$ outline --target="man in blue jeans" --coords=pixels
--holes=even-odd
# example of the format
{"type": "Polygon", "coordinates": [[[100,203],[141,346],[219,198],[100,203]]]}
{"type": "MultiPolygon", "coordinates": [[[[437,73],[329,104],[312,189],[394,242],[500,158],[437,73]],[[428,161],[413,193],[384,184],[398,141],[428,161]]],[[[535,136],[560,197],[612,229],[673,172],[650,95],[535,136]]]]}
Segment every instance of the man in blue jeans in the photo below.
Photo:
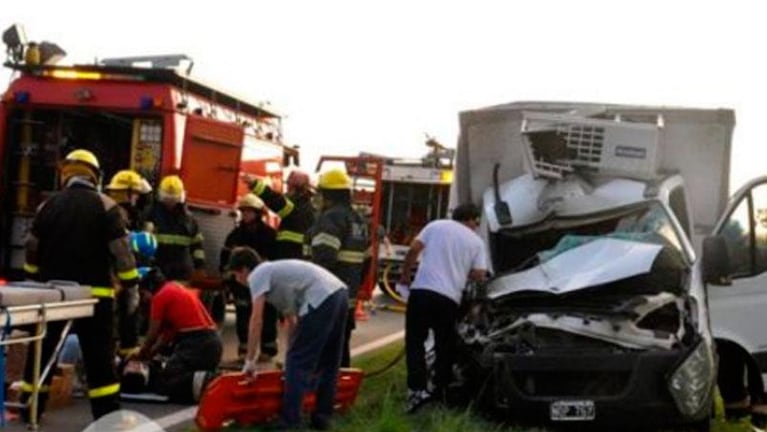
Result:
{"type": "Polygon", "coordinates": [[[311,416],[310,428],[321,430],[329,429],[335,397],[337,379],[340,366],[348,306],[347,288],[342,281],[324,268],[303,260],[289,259],[263,263],[257,253],[250,248],[245,247],[232,250],[228,267],[239,283],[249,286],[253,302],[246,356],[243,372],[253,374],[256,370],[256,360],[260,343],[264,306],[267,301],[282,314],[287,324],[289,345],[286,353],[285,380],[281,417],[279,427],[285,429],[298,429],[301,425],[301,407],[304,393],[313,388],[316,381],[316,407],[311,416]]]}

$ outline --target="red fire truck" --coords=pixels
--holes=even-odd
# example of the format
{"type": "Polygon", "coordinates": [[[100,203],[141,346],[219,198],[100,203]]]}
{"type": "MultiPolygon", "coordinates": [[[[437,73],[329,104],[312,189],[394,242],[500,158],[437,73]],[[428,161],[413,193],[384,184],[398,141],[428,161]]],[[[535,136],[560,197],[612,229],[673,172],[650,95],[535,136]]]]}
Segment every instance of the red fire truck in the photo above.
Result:
{"type": "Polygon", "coordinates": [[[194,79],[174,66],[192,63],[186,55],[105,60],[96,64],[68,66],[49,64],[43,51],[31,53],[29,47],[12,49],[8,42],[17,42],[5,32],[3,38],[11,54],[6,66],[13,70],[14,76],[0,103],[0,277],[19,278],[24,260],[24,240],[36,207],[58,186],[57,165],[68,152],[77,148],[89,149],[99,158],[106,181],[119,170],[129,168],[138,171],[156,187],[163,176],[177,173],[185,181],[187,200],[204,233],[210,274],[217,274],[219,252],[225,236],[233,226],[233,207],[238,195],[245,192],[238,179],[241,172],[271,177],[276,188],[281,188],[282,169],[289,162],[297,163],[297,151],[283,144],[281,116],[266,105],[247,101],[194,79]]]}

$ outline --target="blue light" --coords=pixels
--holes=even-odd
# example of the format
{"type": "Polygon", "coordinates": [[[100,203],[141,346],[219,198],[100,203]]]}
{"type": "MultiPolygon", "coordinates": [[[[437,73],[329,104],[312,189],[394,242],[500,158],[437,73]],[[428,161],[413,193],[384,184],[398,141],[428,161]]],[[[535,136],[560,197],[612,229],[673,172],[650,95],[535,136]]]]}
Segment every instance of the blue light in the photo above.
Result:
{"type": "Polygon", "coordinates": [[[154,104],[153,98],[149,96],[142,96],[140,100],[140,109],[145,110],[147,110],[153,108],[154,104]]]}
{"type": "Polygon", "coordinates": [[[29,102],[30,98],[30,93],[27,91],[16,91],[14,94],[14,99],[16,103],[24,104],[29,102]]]}

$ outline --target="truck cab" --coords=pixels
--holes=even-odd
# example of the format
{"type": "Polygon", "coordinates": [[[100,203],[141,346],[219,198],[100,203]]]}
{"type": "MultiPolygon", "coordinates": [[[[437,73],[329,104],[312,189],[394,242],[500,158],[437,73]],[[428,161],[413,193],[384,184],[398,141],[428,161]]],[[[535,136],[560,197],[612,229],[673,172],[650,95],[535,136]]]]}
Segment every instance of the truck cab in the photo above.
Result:
{"type": "MultiPolygon", "coordinates": [[[[689,423],[707,430],[716,382],[716,351],[710,325],[705,285],[695,244],[715,217],[713,211],[696,218],[690,197],[705,197],[705,190],[687,185],[687,173],[702,155],[689,154],[690,149],[711,147],[719,155],[728,155],[733,116],[721,112],[664,108],[551,103],[522,103],[463,113],[453,202],[481,201],[484,220],[479,232],[486,240],[494,274],[487,284],[466,293],[467,312],[459,326],[462,355],[459,367],[464,383],[486,383],[479,394],[485,405],[505,412],[514,421],[592,426],[625,427],[625,418],[637,419],[636,426],[656,427],[689,423]],[[688,152],[687,166],[682,163],[680,150],[688,152]]],[[[710,190],[720,190],[720,178],[702,180],[710,190]]],[[[711,151],[695,169],[711,162],[711,151]]],[[[715,209],[724,207],[726,199],[713,203],[715,209]]]]}

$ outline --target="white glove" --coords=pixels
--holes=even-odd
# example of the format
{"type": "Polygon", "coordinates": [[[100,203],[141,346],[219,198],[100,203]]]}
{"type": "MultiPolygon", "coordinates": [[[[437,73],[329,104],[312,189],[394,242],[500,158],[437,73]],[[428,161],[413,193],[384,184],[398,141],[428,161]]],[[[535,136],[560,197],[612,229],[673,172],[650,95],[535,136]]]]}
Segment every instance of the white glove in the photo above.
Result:
{"type": "Polygon", "coordinates": [[[257,371],[257,367],[255,359],[245,359],[242,371],[242,373],[247,374],[253,375],[257,371]]]}

